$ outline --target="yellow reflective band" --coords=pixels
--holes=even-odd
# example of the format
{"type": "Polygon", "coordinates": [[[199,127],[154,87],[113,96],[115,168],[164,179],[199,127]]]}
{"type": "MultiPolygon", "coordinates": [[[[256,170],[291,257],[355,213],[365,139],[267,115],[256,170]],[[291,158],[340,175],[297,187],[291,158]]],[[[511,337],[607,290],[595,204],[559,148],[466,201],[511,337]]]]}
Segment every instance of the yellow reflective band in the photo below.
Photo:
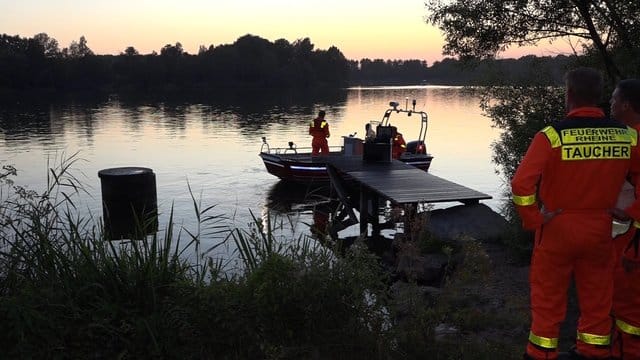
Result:
{"type": "Polygon", "coordinates": [[[635,222],[634,220],[633,225],[635,228],[640,228],[640,222],[636,221],[635,222]]]}
{"type": "Polygon", "coordinates": [[[401,145],[402,148],[406,148],[406,145],[404,144],[401,145]]]}
{"type": "Polygon", "coordinates": [[[637,130],[631,127],[628,127],[628,130],[632,146],[636,146],[638,142],[638,134],[637,130]]]}
{"type": "Polygon", "coordinates": [[[629,324],[621,320],[617,319],[616,320],[616,326],[625,333],[637,336],[640,336],[640,327],[637,327],[629,324]]]}
{"type": "Polygon", "coordinates": [[[530,332],[528,340],[533,344],[541,347],[549,349],[553,349],[557,348],[558,344],[558,338],[548,338],[535,335],[533,332],[530,332]]]}
{"type": "Polygon", "coordinates": [[[526,196],[520,196],[513,194],[513,200],[514,204],[521,206],[527,206],[535,204],[536,200],[536,196],[535,194],[526,196]]]}
{"type": "Polygon", "coordinates": [[[561,143],[560,138],[558,134],[555,129],[551,126],[547,126],[541,130],[547,137],[551,143],[551,147],[554,148],[561,146],[561,143]]]}
{"type": "Polygon", "coordinates": [[[568,145],[562,146],[561,153],[562,151],[562,160],[581,160],[604,159],[630,159],[631,148],[630,144],[585,144],[583,145],[568,145]]]}
{"type": "Polygon", "coordinates": [[[610,336],[608,335],[597,335],[578,332],[577,333],[577,339],[587,344],[594,345],[609,345],[610,343],[610,336]]]}
{"type": "Polygon", "coordinates": [[[631,143],[630,132],[627,128],[575,128],[573,129],[568,129],[562,130],[561,134],[562,144],[583,144],[606,143],[631,143]]]}
{"type": "Polygon", "coordinates": [[[321,124],[321,128],[324,128],[327,124],[327,122],[323,121],[321,124]]]}

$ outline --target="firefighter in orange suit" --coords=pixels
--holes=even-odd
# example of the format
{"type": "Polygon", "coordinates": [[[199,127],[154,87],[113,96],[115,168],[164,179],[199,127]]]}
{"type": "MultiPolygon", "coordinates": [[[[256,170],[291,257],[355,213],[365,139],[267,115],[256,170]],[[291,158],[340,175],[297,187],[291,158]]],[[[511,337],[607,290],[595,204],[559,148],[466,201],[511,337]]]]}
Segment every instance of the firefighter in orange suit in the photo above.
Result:
{"type": "Polygon", "coordinates": [[[398,159],[406,150],[406,143],[404,139],[402,134],[399,132],[397,132],[393,139],[392,144],[392,158],[394,159],[398,159]]]}
{"type": "MultiPolygon", "coordinates": [[[[637,226],[633,226],[626,232],[614,238],[614,246],[616,250],[616,258],[614,272],[614,289],[612,313],[614,317],[614,331],[612,341],[612,354],[614,358],[627,360],[640,359],[640,258],[637,247],[637,239],[633,240],[637,231],[637,226]]],[[[611,116],[627,125],[640,131],[640,80],[634,79],[622,80],[613,92],[611,100],[611,116]]],[[[621,200],[628,204],[635,199],[633,189],[629,189],[620,195],[630,198],[621,200]]],[[[621,219],[626,220],[626,216],[622,215],[621,219]]],[[[634,225],[640,225],[637,221],[634,225]]]]}
{"type": "Polygon", "coordinates": [[[535,240],[530,269],[531,324],[525,359],[557,359],[559,328],[565,316],[568,289],[573,275],[577,290],[580,309],[574,358],[597,359],[609,358],[611,319],[609,315],[612,303],[614,250],[611,238],[612,224],[612,210],[615,206],[618,194],[627,175],[638,175],[637,132],[618,122],[605,118],[603,111],[595,106],[602,95],[602,76],[595,69],[580,68],[567,72],[565,103],[568,112],[565,119],[546,127],[535,135],[511,182],[513,199],[525,229],[535,231],[535,240]]]}
{"type": "Polygon", "coordinates": [[[326,114],[324,110],[320,110],[317,117],[311,123],[309,129],[309,133],[312,137],[312,156],[316,156],[320,154],[325,155],[329,155],[329,149],[327,140],[330,136],[329,125],[325,118],[326,114]]]}

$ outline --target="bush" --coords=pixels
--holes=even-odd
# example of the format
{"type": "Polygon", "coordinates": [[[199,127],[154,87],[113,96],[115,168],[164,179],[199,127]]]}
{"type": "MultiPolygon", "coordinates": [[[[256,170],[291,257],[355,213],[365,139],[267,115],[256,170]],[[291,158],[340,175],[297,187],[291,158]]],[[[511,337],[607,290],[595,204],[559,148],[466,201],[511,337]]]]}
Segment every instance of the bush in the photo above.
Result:
{"type": "Polygon", "coordinates": [[[12,358],[216,358],[229,359],[322,357],[327,358],[362,358],[377,357],[389,352],[386,279],[376,258],[361,246],[354,246],[341,257],[303,237],[296,239],[276,239],[270,224],[256,219],[250,229],[221,231],[216,221],[221,217],[209,214],[213,207],[203,208],[194,198],[195,212],[200,224],[197,230],[173,232],[172,214],[161,237],[158,232],[137,241],[107,241],[91,216],[79,216],[72,199],[83,188],[69,172],[76,159],[72,158],[51,171],[50,184],[42,194],[15,187],[11,181],[16,172],[9,167],[0,176],[3,187],[15,190],[1,202],[0,303],[0,329],[5,335],[0,342],[5,357],[12,358]],[[233,238],[244,268],[231,273],[213,260],[190,262],[185,254],[198,251],[201,235],[219,234],[222,244],[233,238]],[[181,241],[185,233],[189,241],[181,241]]]}

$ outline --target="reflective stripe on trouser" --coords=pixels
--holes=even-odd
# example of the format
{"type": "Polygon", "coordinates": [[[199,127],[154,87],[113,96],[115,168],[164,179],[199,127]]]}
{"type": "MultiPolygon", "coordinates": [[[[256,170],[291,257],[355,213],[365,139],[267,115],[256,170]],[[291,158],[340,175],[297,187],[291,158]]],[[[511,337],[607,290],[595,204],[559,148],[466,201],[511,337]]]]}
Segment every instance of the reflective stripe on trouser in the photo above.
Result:
{"type": "MultiPolygon", "coordinates": [[[[552,339],[558,337],[560,326],[566,315],[567,294],[573,273],[579,300],[580,314],[577,329],[580,333],[608,337],[611,326],[610,312],[613,287],[613,247],[610,239],[611,229],[611,217],[603,211],[590,214],[575,214],[567,213],[557,216],[536,232],[535,244],[530,271],[532,321],[531,332],[537,336],[552,339]]],[[[578,353],[586,357],[601,358],[609,356],[609,347],[592,344],[594,337],[583,336],[576,344],[578,353]]],[[[555,358],[556,354],[549,356],[549,350],[529,342],[527,353],[535,359],[555,358]]]]}
{"type": "Polygon", "coordinates": [[[622,253],[635,233],[635,228],[632,227],[628,232],[619,236],[614,239],[614,245],[616,249],[616,258],[614,274],[614,287],[613,306],[612,313],[616,319],[612,341],[612,355],[618,357],[625,359],[640,359],[640,269],[630,269],[627,271],[623,268],[621,259],[622,253]]]}
{"type": "Polygon", "coordinates": [[[577,340],[582,342],[586,344],[597,346],[606,346],[610,345],[610,334],[608,333],[605,335],[600,335],[585,333],[578,331],[576,336],[577,340]]]}
{"type": "Polygon", "coordinates": [[[616,319],[615,323],[617,328],[621,330],[623,332],[631,335],[640,336],[640,327],[634,326],[623,321],[624,320],[616,319]]]}
{"type": "Polygon", "coordinates": [[[531,358],[536,359],[556,359],[558,355],[558,338],[552,338],[540,336],[531,331],[528,338],[529,342],[526,352],[531,358]]]}

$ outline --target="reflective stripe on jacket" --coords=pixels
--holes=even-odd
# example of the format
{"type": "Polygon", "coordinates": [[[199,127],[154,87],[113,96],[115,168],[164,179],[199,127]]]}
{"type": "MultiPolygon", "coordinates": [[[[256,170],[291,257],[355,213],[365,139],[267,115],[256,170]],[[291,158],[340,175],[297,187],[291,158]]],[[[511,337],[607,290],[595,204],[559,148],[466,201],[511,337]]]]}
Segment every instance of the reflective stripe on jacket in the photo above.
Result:
{"type": "Polygon", "coordinates": [[[313,137],[317,137],[324,138],[329,137],[329,125],[327,121],[323,119],[319,118],[317,118],[312,121],[311,122],[309,129],[309,134],[313,136],[313,137]]]}
{"type": "Polygon", "coordinates": [[[625,177],[630,172],[637,174],[640,167],[631,158],[637,159],[639,155],[637,145],[638,134],[636,130],[620,123],[606,118],[600,108],[578,108],[568,114],[567,118],[543,129],[535,135],[526,153],[511,182],[514,202],[526,229],[535,229],[543,223],[543,217],[539,209],[539,203],[543,203],[546,210],[553,211],[559,209],[584,211],[609,209],[615,206],[617,197],[625,177]]]}

